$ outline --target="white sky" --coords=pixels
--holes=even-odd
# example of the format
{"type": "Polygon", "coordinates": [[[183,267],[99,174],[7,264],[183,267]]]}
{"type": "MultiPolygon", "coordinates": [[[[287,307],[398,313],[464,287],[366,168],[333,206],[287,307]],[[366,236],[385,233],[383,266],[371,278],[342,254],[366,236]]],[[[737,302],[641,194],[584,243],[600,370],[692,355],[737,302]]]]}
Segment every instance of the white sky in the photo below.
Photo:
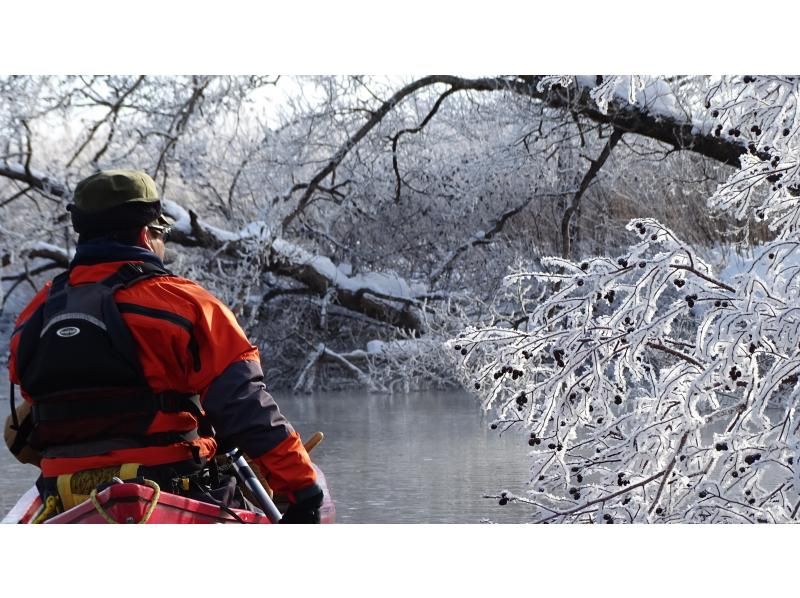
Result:
{"type": "MultiPolygon", "coordinates": [[[[145,72],[149,74],[206,73],[249,74],[271,72],[302,74],[457,72],[468,76],[484,72],[570,73],[676,73],[691,74],[796,71],[795,40],[790,30],[785,36],[766,10],[756,24],[758,7],[749,2],[746,18],[738,0],[673,0],[668,3],[616,0],[612,3],[583,0],[537,2],[505,0],[403,0],[398,2],[298,0],[294,2],[257,3],[250,0],[139,0],[134,4],[92,0],[29,0],[3,5],[0,72],[25,74],[145,72]]],[[[775,7],[780,22],[789,24],[800,10],[794,7],[775,7]]]]}

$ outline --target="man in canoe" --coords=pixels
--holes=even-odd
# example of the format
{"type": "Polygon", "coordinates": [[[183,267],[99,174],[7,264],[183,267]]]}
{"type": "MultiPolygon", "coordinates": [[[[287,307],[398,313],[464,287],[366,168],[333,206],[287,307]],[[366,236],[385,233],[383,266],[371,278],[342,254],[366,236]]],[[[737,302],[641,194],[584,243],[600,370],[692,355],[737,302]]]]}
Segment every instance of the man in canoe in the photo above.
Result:
{"type": "Polygon", "coordinates": [[[11,338],[9,367],[13,405],[15,384],[30,408],[28,417],[16,418],[10,446],[17,455],[39,454],[42,474],[37,484],[42,495],[58,495],[65,504],[77,486],[108,481],[113,477],[141,477],[169,485],[164,490],[210,493],[211,501],[229,502],[233,484],[216,470],[214,454],[237,447],[250,457],[275,492],[289,498],[283,523],[318,523],[323,496],[313,465],[299,437],[264,386],[258,349],[250,343],[229,309],[198,284],[172,274],[164,267],[165,241],[173,222],[164,216],[154,179],[141,171],[107,170],[92,175],[77,184],[69,210],[79,241],[68,271],[49,281],[20,314],[11,338]]]}

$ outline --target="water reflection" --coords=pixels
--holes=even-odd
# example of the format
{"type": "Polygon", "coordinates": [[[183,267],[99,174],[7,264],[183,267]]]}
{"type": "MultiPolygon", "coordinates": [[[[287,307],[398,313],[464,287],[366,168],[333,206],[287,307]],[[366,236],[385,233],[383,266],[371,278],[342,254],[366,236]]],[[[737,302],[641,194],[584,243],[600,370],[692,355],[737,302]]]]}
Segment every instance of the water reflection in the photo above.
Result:
{"type": "MultiPolygon", "coordinates": [[[[297,396],[276,394],[282,410],[304,438],[321,429],[327,437],[311,454],[325,473],[335,501],[338,523],[478,523],[485,519],[502,523],[527,522],[529,507],[517,504],[499,506],[495,500],[481,498],[485,494],[504,489],[523,494],[527,477],[527,441],[523,436],[509,433],[501,437],[489,429],[476,401],[462,392],[430,392],[399,396],[388,396],[353,392],[297,396]]],[[[39,474],[36,468],[20,464],[3,448],[0,452],[0,513],[6,513],[39,474]]],[[[9,411],[6,392],[0,395],[0,415],[4,419],[9,411]]]]}
{"type": "Polygon", "coordinates": [[[528,507],[512,503],[501,507],[495,501],[482,498],[483,494],[505,489],[518,493],[524,492],[528,471],[526,454],[529,448],[524,436],[508,434],[501,437],[489,430],[476,401],[463,393],[429,392],[398,396],[340,393],[315,396],[276,396],[282,409],[304,437],[320,428],[327,438],[312,455],[327,475],[337,506],[337,518],[342,523],[479,523],[484,517],[497,522],[524,522],[528,520],[528,507]]]}

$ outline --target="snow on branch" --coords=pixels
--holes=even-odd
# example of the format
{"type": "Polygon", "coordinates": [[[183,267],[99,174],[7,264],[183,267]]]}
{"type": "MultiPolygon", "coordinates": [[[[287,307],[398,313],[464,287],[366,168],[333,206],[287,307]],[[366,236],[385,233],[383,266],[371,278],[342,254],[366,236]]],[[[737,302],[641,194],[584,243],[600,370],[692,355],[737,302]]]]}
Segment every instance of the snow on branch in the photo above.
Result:
{"type": "Polygon", "coordinates": [[[440,342],[431,338],[415,339],[397,339],[389,341],[374,340],[367,343],[365,350],[335,351],[321,342],[309,354],[293,388],[294,392],[311,392],[314,388],[320,368],[326,364],[337,365],[356,378],[359,383],[377,392],[391,392],[394,385],[391,381],[382,381],[380,375],[376,375],[376,370],[386,370],[387,362],[402,367],[418,359],[425,359],[433,352],[440,352],[442,346],[440,342]]]}
{"type": "Polygon", "coordinates": [[[776,241],[766,246],[748,269],[737,274],[730,285],[717,280],[710,267],[668,229],[651,219],[638,219],[627,226],[642,239],[618,258],[597,257],[574,263],[557,257],[542,259],[547,271],[516,271],[507,277],[508,290],[500,304],[512,304],[527,317],[520,328],[478,326],[466,330],[450,345],[461,352],[464,380],[480,392],[485,407],[497,412],[496,426],[527,428],[534,474],[530,502],[537,510],[539,521],[790,521],[799,501],[794,466],[798,451],[796,400],[800,391],[800,316],[793,297],[800,295],[800,242],[776,241]],[[541,285],[551,289],[548,299],[541,302],[541,285]]]}
{"type": "Polygon", "coordinates": [[[277,273],[292,277],[324,296],[333,288],[336,293],[336,302],[343,307],[360,312],[372,318],[391,323],[399,328],[417,332],[422,332],[422,321],[419,314],[421,303],[417,296],[425,295],[427,289],[419,284],[410,284],[394,273],[381,273],[375,272],[351,276],[344,273],[327,257],[311,254],[300,247],[281,239],[275,239],[272,244],[271,268],[277,273]]]}
{"type": "Polygon", "coordinates": [[[0,176],[25,183],[31,187],[51,196],[59,198],[64,198],[69,197],[70,193],[66,185],[44,173],[29,168],[21,164],[3,162],[5,163],[0,163],[0,176]]]}
{"type": "Polygon", "coordinates": [[[384,117],[400,103],[421,90],[434,86],[447,86],[421,124],[415,128],[402,130],[393,136],[393,168],[396,180],[395,199],[399,199],[401,180],[397,164],[396,148],[401,135],[421,131],[434,116],[445,98],[458,91],[510,92],[539,100],[550,107],[567,110],[572,115],[582,115],[596,122],[610,125],[623,132],[634,133],[663,142],[677,149],[686,149],[738,168],[740,156],[748,151],[747,144],[736,136],[715,134],[707,120],[695,121],[686,113],[678,109],[674,96],[665,82],[657,79],[641,84],[642,78],[627,78],[618,76],[607,78],[524,76],[504,76],[472,79],[447,75],[432,75],[415,80],[400,89],[369,113],[369,117],[330,157],[308,182],[294,184],[288,192],[272,201],[288,201],[300,193],[295,206],[282,221],[282,230],[286,230],[306,208],[325,179],[332,175],[354,147],[382,122],[384,117]],[[628,80],[629,92],[622,98],[618,88],[624,85],[624,80],[628,80]]]}

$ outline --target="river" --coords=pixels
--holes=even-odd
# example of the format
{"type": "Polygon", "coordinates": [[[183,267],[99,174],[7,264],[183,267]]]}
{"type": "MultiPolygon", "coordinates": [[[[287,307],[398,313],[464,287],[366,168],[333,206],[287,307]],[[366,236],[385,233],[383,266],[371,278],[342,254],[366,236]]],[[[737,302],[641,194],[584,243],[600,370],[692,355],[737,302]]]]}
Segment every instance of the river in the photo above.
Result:
{"type": "MultiPolygon", "coordinates": [[[[495,494],[501,490],[524,494],[528,471],[526,454],[529,448],[525,436],[509,433],[502,436],[492,431],[476,400],[463,392],[423,392],[406,395],[389,396],[354,391],[308,395],[275,395],[281,409],[304,439],[319,430],[325,434],[325,439],[311,454],[325,474],[336,506],[337,523],[519,523],[528,521],[528,507],[514,502],[501,507],[496,500],[483,498],[483,494],[495,494]]],[[[7,450],[0,450],[0,514],[5,514],[39,474],[35,467],[18,464],[7,450]]],[[[3,421],[8,413],[8,386],[3,371],[0,382],[0,415],[3,421]]]]}

